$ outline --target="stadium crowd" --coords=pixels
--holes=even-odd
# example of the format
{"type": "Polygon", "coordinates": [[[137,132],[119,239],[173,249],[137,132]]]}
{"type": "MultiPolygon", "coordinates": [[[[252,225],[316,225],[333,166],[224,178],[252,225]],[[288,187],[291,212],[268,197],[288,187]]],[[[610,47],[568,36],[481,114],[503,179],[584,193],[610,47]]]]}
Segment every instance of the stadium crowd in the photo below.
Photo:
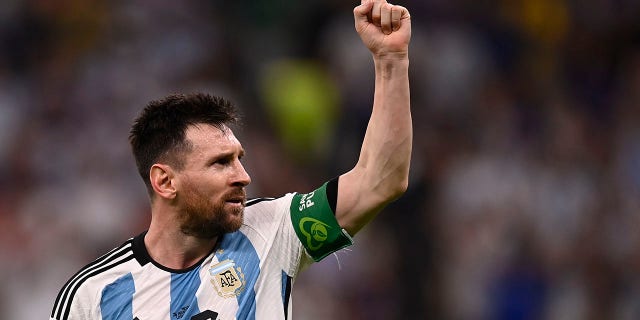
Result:
{"type": "MultiPolygon", "coordinates": [[[[356,239],[356,245],[311,267],[298,278],[293,297],[295,319],[581,319],[640,319],[640,125],[640,2],[632,0],[515,0],[467,1],[409,0],[402,3],[412,14],[411,79],[415,140],[410,188],[405,196],[385,209],[356,239]]],[[[229,97],[242,109],[244,126],[237,132],[247,151],[245,164],[252,177],[249,196],[278,196],[291,191],[307,192],[355,164],[371,104],[374,77],[371,58],[354,31],[351,9],[358,4],[338,0],[318,1],[189,1],[7,0],[0,10],[0,303],[1,319],[47,318],[57,292],[71,272],[144,228],[149,218],[147,198],[126,141],[131,120],[148,101],[175,92],[207,91],[229,97]]]]}

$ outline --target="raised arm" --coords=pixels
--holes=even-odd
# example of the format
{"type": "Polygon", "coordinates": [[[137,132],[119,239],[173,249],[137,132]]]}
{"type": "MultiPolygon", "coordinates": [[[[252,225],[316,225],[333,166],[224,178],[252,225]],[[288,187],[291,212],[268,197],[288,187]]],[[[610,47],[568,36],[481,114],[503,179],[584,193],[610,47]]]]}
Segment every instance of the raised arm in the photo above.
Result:
{"type": "Polygon", "coordinates": [[[339,177],[336,217],[339,223],[350,235],[354,235],[376,215],[381,209],[404,193],[407,189],[412,143],[412,125],[410,109],[410,95],[408,73],[408,50],[411,34],[410,13],[403,7],[389,4],[384,0],[363,0],[360,6],[354,9],[355,27],[363,42],[372,53],[375,69],[375,91],[372,111],[357,163],[354,168],[339,177]]]}

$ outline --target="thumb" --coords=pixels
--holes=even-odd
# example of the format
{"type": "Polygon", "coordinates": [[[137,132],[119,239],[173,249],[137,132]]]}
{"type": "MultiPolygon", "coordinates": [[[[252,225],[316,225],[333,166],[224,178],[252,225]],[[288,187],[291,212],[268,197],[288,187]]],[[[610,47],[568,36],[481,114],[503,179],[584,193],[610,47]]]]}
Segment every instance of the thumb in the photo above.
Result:
{"type": "Polygon", "coordinates": [[[356,26],[364,24],[369,23],[369,14],[370,14],[373,7],[374,2],[371,0],[362,0],[362,2],[359,6],[355,7],[353,11],[354,13],[354,18],[356,26]]]}

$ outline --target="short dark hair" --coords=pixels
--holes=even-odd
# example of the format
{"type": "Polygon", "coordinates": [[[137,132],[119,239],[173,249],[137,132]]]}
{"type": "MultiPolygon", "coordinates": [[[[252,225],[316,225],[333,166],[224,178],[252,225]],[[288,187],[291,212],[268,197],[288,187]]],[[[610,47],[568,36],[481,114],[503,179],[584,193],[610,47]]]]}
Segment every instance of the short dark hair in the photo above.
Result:
{"type": "Polygon", "coordinates": [[[237,112],[233,104],[222,97],[201,93],[191,94],[172,94],[162,99],[149,102],[132,125],[129,138],[138,171],[147,187],[149,194],[153,194],[149,176],[150,167],[159,161],[164,161],[180,170],[183,165],[183,159],[180,155],[191,150],[191,144],[185,140],[186,130],[190,125],[206,124],[221,128],[238,122],[237,112]]]}

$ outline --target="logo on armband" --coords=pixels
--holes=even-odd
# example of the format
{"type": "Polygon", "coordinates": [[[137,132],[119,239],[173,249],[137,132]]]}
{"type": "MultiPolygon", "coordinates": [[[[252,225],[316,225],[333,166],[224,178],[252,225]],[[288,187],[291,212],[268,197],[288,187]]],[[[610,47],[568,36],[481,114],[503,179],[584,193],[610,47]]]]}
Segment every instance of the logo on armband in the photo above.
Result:
{"type": "Polygon", "coordinates": [[[307,194],[294,194],[289,208],[291,216],[292,227],[295,231],[298,238],[308,254],[315,261],[319,261],[328,255],[353,243],[352,239],[340,225],[337,220],[326,193],[326,182],[323,186],[307,194]]]}
{"type": "Polygon", "coordinates": [[[328,235],[328,231],[327,228],[332,228],[328,225],[316,219],[308,217],[304,217],[299,221],[299,226],[302,233],[306,238],[307,248],[311,250],[316,250],[320,248],[327,239],[328,235]]]}
{"type": "Polygon", "coordinates": [[[240,295],[245,286],[245,278],[240,267],[236,265],[233,260],[227,259],[211,266],[209,272],[212,283],[221,297],[236,297],[240,295]]]}

